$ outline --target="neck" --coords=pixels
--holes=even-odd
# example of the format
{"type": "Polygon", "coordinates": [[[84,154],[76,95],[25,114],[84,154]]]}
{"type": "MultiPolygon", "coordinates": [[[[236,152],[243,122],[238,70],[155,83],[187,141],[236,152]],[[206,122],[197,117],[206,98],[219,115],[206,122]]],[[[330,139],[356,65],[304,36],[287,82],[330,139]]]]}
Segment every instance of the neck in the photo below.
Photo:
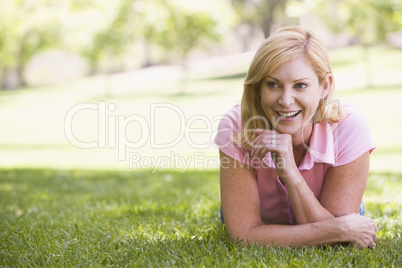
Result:
{"type": "Polygon", "coordinates": [[[298,167],[301,163],[306,153],[311,139],[313,127],[313,124],[309,124],[309,125],[303,128],[299,133],[295,133],[292,137],[293,151],[295,162],[298,167]]]}
{"type": "Polygon", "coordinates": [[[295,149],[299,149],[304,148],[304,149],[309,145],[312,134],[313,126],[313,124],[311,123],[298,132],[292,135],[292,140],[293,148],[295,149]]]}

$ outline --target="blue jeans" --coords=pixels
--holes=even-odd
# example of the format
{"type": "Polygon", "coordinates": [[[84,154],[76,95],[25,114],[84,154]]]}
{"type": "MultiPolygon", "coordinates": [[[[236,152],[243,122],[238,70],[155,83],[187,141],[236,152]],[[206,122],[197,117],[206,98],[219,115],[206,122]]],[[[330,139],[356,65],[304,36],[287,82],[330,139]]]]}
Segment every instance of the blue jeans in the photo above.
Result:
{"type": "Polygon", "coordinates": [[[359,215],[364,215],[365,210],[363,202],[362,201],[359,209],[359,215]]]}
{"type": "MultiPolygon", "coordinates": [[[[359,209],[359,215],[364,215],[364,211],[365,211],[364,207],[364,203],[362,201],[359,209]]],[[[222,210],[222,206],[220,206],[220,214],[221,222],[224,223],[224,219],[222,210]]]]}

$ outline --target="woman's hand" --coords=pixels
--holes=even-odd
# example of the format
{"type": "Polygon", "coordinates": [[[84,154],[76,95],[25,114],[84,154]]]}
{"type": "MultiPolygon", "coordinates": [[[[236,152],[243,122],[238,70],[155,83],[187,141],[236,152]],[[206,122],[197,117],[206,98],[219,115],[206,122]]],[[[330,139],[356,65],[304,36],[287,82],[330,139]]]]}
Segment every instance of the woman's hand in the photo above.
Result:
{"type": "Polygon", "coordinates": [[[367,217],[361,216],[355,213],[352,213],[338,218],[338,220],[341,220],[342,228],[346,236],[346,240],[354,245],[359,248],[375,248],[376,244],[377,238],[376,234],[377,228],[373,220],[367,217]]]}
{"type": "Polygon", "coordinates": [[[294,159],[292,141],[291,135],[287,134],[281,134],[274,130],[270,130],[256,129],[258,136],[253,140],[251,144],[253,148],[251,152],[251,158],[263,159],[268,152],[271,152],[271,156],[275,165],[278,176],[285,182],[290,179],[295,175],[297,171],[297,167],[294,159]]]}

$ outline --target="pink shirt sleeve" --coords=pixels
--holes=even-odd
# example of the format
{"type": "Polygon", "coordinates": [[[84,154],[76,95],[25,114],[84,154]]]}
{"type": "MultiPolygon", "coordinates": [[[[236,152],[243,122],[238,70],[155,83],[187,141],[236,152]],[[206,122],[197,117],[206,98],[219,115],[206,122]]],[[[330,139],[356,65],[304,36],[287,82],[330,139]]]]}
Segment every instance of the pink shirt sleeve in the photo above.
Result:
{"type": "Polygon", "coordinates": [[[250,161],[249,152],[234,141],[237,136],[241,130],[241,124],[240,105],[236,105],[224,115],[221,119],[218,127],[218,131],[216,136],[214,142],[222,152],[234,159],[240,162],[245,164],[250,165],[250,161]]]}
{"type": "Polygon", "coordinates": [[[369,150],[370,154],[375,149],[375,145],[371,137],[369,124],[364,115],[347,105],[345,107],[348,115],[337,124],[336,123],[333,131],[335,158],[335,166],[339,166],[347,164],[355,160],[369,150]]]}

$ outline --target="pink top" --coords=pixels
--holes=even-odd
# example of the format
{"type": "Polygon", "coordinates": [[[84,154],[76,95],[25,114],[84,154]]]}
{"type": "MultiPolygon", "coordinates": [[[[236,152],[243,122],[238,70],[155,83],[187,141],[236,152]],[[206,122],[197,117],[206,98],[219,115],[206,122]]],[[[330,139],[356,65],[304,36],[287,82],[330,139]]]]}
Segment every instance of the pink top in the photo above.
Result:
{"type": "MultiPolygon", "coordinates": [[[[375,146],[371,138],[369,124],[365,117],[349,105],[343,104],[344,117],[339,123],[314,123],[313,130],[308,150],[298,169],[317,199],[319,200],[326,174],[329,168],[344,165],[353,161],[367,151],[372,152],[375,146]]],[[[273,162],[269,152],[265,157],[261,163],[257,165],[251,161],[250,151],[232,142],[232,138],[240,132],[241,126],[241,118],[240,105],[236,105],[223,116],[219,124],[218,132],[215,138],[215,143],[219,148],[224,153],[243,164],[251,165],[255,170],[260,201],[260,207],[261,217],[264,223],[269,224],[296,224],[296,220],[291,207],[286,187],[281,182],[277,176],[273,162]]]]}

